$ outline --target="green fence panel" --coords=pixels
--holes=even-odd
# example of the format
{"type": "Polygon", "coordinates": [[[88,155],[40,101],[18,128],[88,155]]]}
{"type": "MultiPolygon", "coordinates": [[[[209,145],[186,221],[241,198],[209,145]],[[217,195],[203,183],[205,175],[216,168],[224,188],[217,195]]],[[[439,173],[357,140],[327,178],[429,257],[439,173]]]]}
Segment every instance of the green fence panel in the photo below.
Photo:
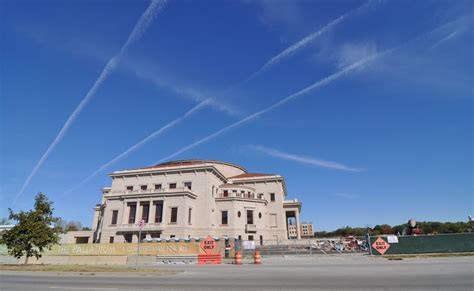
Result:
{"type": "MultiPolygon", "coordinates": [[[[446,253],[469,252],[474,252],[474,233],[464,233],[462,234],[443,234],[431,235],[409,236],[398,236],[398,243],[389,243],[389,246],[386,250],[385,255],[396,254],[411,254],[434,253],[446,253]]],[[[373,255],[381,255],[373,246],[374,242],[379,238],[383,239],[387,244],[388,242],[387,236],[370,237],[370,247],[371,245],[373,255]]]]}

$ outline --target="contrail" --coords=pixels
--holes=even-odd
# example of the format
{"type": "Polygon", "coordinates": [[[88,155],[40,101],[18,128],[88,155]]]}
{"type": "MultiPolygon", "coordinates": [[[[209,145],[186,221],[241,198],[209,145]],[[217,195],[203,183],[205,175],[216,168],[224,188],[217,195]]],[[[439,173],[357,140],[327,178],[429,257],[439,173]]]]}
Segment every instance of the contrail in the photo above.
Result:
{"type": "Polygon", "coordinates": [[[96,93],[102,84],[107,78],[111,72],[115,69],[121,58],[131,44],[141,38],[157,14],[162,11],[166,4],[167,0],[153,0],[139,19],[130,35],[118,54],[114,56],[109,60],[98,78],[92,87],[73,112],[69,117],[52,143],[41,157],[22,186],[18,194],[13,199],[14,204],[16,200],[24,191],[33,177],[57,145],[60,143],[67,131],[77,118],[83,109],[96,93]]]}
{"type": "Polygon", "coordinates": [[[236,128],[245,123],[251,121],[268,112],[286,103],[295,98],[311,92],[311,91],[324,86],[356,70],[360,69],[374,61],[385,56],[410,44],[428,36],[439,30],[444,28],[460,20],[458,19],[438,27],[431,31],[408,41],[398,46],[389,49],[382,52],[373,54],[345,67],[342,69],[324,78],[301,90],[288,96],[268,107],[252,114],[209,135],[191,144],[180,149],[174,153],[154,163],[161,163],[171,159],[191,149],[235,128],[236,128]]]}
{"type": "Polygon", "coordinates": [[[178,118],[170,122],[129,148],[108,162],[104,164],[95,171],[76,186],[65,192],[61,195],[61,197],[66,195],[74,191],[88,182],[98,174],[120,160],[139,148],[152,139],[157,137],[162,134],[169,129],[175,126],[179,123],[193,114],[199,111],[208,106],[212,99],[208,99],[203,101],[195,106],[184,114],[178,118]]]}
{"type": "Polygon", "coordinates": [[[315,89],[324,86],[350,72],[360,68],[376,58],[389,53],[394,50],[392,49],[370,56],[350,65],[339,71],[326,77],[307,87],[281,100],[266,108],[256,112],[248,116],[201,139],[156,162],[157,163],[161,163],[165,161],[173,158],[178,155],[191,149],[216,137],[224,133],[256,118],[278,107],[299,96],[306,94],[315,89]]]}
{"type": "Polygon", "coordinates": [[[431,47],[430,49],[433,49],[439,46],[443,43],[455,37],[459,34],[460,31],[458,30],[453,32],[452,32],[448,35],[442,39],[440,40],[431,47]]]}
{"type": "MultiPolygon", "coordinates": [[[[284,50],[277,55],[273,57],[257,70],[248,77],[242,81],[228,89],[226,91],[230,91],[248,82],[267,70],[287,57],[292,55],[309,44],[318,37],[325,33],[329,30],[342,22],[351,16],[355,14],[359,13],[364,10],[371,6],[374,1],[370,0],[359,7],[349,11],[333,20],[317,31],[314,32],[305,37],[284,50]]],[[[380,2],[379,0],[374,2],[380,2]]]]}
{"type": "MultiPolygon", "coordinates": [[[[319,30],[309,35],[291,46],[272,58],[257,71],[243,81],[223,91],[228,92],[241,85],[249,81],[270,68],[272,66],[284,58],[293,54],[298,50],[304,47],[316,38],[343,21],[348,17],[359,12],[364,9],[370,6],[373,1],[369,0],[365,4],[342,15],[329,23],[319,30]]],[[[66,192],[69,193],[87,182],[104,169],[112,164],[107,163],[95,171],[76,187],[66,192]]],[[[201,109],[205,106],[219,106],[216,99],[207,98],[205,103],[196,110],[197,111],[201,109]]],[[[132,146],[129,150],[120,155],[116,157],[112,162],[115,163],[126,155],[131,152],[130,149],[136,149],[132,146]]],[[[149,136],[151,137],[139,142],[137,148],[154,137],[158,136],[153,134],[149,136]]],[[[154,83],[158,82],[158,85],[162,85],[157,78],[150,78],[154,83]]],[[[187,117],[181,116],[174,121],[180,122],[187,117]]],[[[134,70],[140,77],[145,77],[142,72],[134,70]]],[[[164,126],[166,127],[174,122],[173,120],[171,123],[164,126]]],[[[195,93],[190,96],[197,96],[195,93]]],[[[183,92],[175,91],[179,93],[183,92]]],[[[229,111],[226,107],[226,111],[229,111]]],[[[159,131],[165,127],[158,130],[159,131]]]]}
{"type": "Polygon", "coordinates": [[[363,169],[355,168],[350,167],[336,162],[323,160],[312,157],[297,155],[284,152],[276,149],[270,148],[260,145],[250,146],[250,148],[268,155],[274,157],[299,163],[325,168],[336,170],[355,172],[360,172],[364,171],[363,169]]]}

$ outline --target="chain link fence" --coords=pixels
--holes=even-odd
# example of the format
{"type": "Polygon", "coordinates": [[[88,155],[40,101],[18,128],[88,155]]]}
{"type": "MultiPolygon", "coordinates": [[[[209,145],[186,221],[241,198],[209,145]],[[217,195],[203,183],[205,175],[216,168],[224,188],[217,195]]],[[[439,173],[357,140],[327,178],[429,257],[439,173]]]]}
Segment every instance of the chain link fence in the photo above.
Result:
{"type": "Polygon", "coordinates": [[[253,256],[254,250],[248,247],[254,244],[256,249],[260,250],[261,256],[273,256],[296,255],[336,254],[351,253],[369,253],[367,237],[348,237],[344,238],[321,238],[313,239],[273,240],[257,241],[253,242],[245,241],[235,241],[244,257],[253,256]]]}

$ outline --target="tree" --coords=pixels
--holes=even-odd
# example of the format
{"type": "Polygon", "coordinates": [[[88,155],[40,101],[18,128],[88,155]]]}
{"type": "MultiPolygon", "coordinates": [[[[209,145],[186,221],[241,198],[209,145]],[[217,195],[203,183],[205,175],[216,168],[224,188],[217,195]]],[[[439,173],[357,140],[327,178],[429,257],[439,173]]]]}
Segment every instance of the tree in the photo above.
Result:
{"type": "Polygon", "coordinates": [[[63,233],[66,233],[70,231],[75,231],[86,230],[88,229],[84,229],[81,222],[77,221],[68,221],[63,219],[59,219],[55,222],[55,226],[56,226],[61,229],[62,234],[63,233]]]}
{"type": "Polygon", "coordinates": [[[66,226],[66,232],[71,231],[78,231],[82,229],[82,224],[78,221],[69,221],[66,226]]]}
{"type": "Polygon", "coordinates": [[[34,256],[38,259],[42,256],[42,252],[46,249],[51,249],[52,245],[57,244],[59,240],[59,234],[61,231],[58,226],[54,226],[60,219],[53,217],[53,213],[52,202],[41,192],[36,195],[35,199],[34,210],[22,211],[15,213],[9,207],[9,219],[17,222],[14,227],[3,234],[2,242],[7,245],[9,254],[19,259],[25,255],[25,265],[30,257],[34,256]]]}

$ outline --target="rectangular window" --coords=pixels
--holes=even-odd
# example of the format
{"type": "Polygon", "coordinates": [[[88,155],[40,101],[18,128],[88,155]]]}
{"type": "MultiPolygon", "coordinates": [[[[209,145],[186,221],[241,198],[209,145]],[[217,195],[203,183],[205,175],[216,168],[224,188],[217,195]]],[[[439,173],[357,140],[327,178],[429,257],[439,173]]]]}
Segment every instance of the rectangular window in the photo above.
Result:
{"type": "Polygon", "coordinates": [[[111,225],[116,225],[117,223],[118,214],[118,210],[113,210],[112,212],[112,216],[111,225]]]}
{"type": "Polygon", "coordinates": [[[221,224],[223,225],[227,225],[228,223],[228,211],[222,211],[221,214],[221,224]]]}
{"type": "Polygon", "coordinates": [[[192,222],[192,208],[189,208],[188,211],[188,224],[191,224],[192,222]]]}
{"type": "Polygon", "coordinates": [[[238,235],[238,240],[241,241],[242,240],[242,236],[240,235],[238,235]]]}
{"type": "Polygon", "coordinates": [[[147,185],[142,185],[140,186],[141,190],[147,190],[147,185]]]}
{"type": "Polygon", "coordinates": [[[142,221],[143,219],[145,223],[148,223],[149,219],[149,212],[150,204],[148,203],[142,205],[142,221]]]}
{"type": "Polygon", "coordinates": [[[163,205],[163,201],[158,201],[155,205],[156,209],[155,214],[155,223],[161,223],[162,221],[163,205]]]}
{"type": "Polygon", "coordinates": [[[223,192],[223,196],[226,197],[228,197],[228,190],[224,190],[223,192]]]}
{"type": "Polygon", "coordinates": [[[254,223],[253,216],[253,210],[247,210],[247,224],[252,224],[254,223]]]}
{"type": "Polygon", "coordinates": [[[263,245],[263,235],[260,235],[260,245],[263,245]]]}
{"type": "Polygon", "coordinates": [[[254,236],[253,235],[249,235],[248,238],[249,241],[253,241],[254,240],[254,236]]]}
{"type": "Polygon", "coordinates": [[[109,243],[114,243],[114,237],[113,236],[109,238],[109,243]]]}
{"type": "Polygon", "coordinates": [[[244,197],[245,199],[245,191],[241,191],[241,197],[244,197]]]}
{"type": "Polygon", "coordinates": [[[185,182],[184,185],[184,187],[188,189],[189,190],[193,189],[192,188],[192,182],[185,182]]]}
{"type": "Polygon", "coordinates": [[[170,223],[175,223],[177,222],[178,208],[176,207],[172,207],[171,210],[171,216],[170,223]]]}
{"type": "Polygon", "coordinates": [[[136,209],[136,203],[133,203],[129,204],[129,218],[128,223],[131,224],[135,223],[136,209]]]}
{"type": "Polygon", "coordinates": [[[155,190],[159,190],[162,189],[162,184],[155,184],[155,190]]]}
{"type": "Polygon", "coordinates": [[[270,201],[273,202],[275,201],[275,193],[270,193],[270,201]]]}
{"type": "Polygon", "coordinates": [[[176,183],[170,183],[169,186],[170,189],[176,189],[177,185],[176,183]]]}
{"type": "Polygon", "coordinates": [[[126,189],[128,191],[133,191],[133,186],[127,186],[126,189]]]}

